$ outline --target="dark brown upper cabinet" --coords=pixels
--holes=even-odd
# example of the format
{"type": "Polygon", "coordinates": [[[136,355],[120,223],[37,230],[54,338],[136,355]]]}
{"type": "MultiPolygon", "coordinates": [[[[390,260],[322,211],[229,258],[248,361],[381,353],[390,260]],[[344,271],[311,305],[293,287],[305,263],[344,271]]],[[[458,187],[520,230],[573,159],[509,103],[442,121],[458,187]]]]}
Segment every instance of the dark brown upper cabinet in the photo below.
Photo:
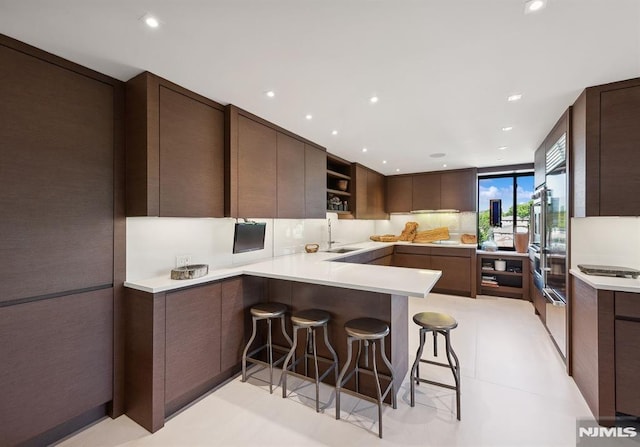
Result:
{"type": "Polygon", "coordinates": [[[261,118],[232,105],[228,105],[226,111],[226,119],[225,146],[227,167],[226,172],[226,190],[225,215],[232,217],[286,218],[324,218],[324,201],[326,162],[326,150],[261,118]]]}
{"type": "Polygon", "coordinates": [[[440,209],[451,209],[463,211],[476,211],[477,203],[477,169],[469,169],[450,171],[445,171],[440,174],[440,209]]]}
{"type": "Polygon", "coordinates": [[[409,212],[412,208],[413,180],[413,175],[401,175],[399,176],[390,176],[386,178],[387,186],[387,212],[392,213],[398,212],[396,213],[409,212]]]}
{"type": "Polygon", "coordinates": [[[407,211],[420,210],[433,210],[441,208],[441,201],[440,196],[441,190],[439,173],[426,173],[422,174],[417,174],[413,176],[412,208],[407,211]]]}
{"type": "Polygon", "coordinates": [[[570,183],[573,200],[573,213],[574,217],[597,216],[640,216],[640,176],[637,171],[640,162],[640,77],[629,80],[587,88],[579,97],[573,106],[570,143],[571,147],[570,183]]]}
{"type": "Polygon", "coordinates": [[[224,106],[194,93],[148,72],[144,72],[128,81],[126,85],[126,202],[127,216],[204,217],[224,217],[224,106]]]}
{"type": "Polygon", "coordinates": [[[303,142],[282,133],[277,133],[277,177],[277,216],[281,218],[295,218],[304,216],[305,204],[305,195],[300,193],[305,190],[305,146],[303,142]]]}
{"type": "Polygon", "coordinates": [[[461,211],[475,211],[477,199],[477,168],[446,171],[440,171],[387,177],[387,212],[407,213],[412,211],[423,210],[453,209],[461,211]]]}
{"type": "Polygon", "coordinates": [[[385,211],[386,199],[386,184],[384,175],[370,169],[355,162],[353,171],[355,186],[354,217],[358,219],[387,219],[389,214],[385,211]]]}
{"type": "Polygon", "coordinates": [[[326,218],[326,204],[325,200],[326,194],[326,177],[327,155],[325,150],[309,144],[305,144],[305,218],[326,218]]]}

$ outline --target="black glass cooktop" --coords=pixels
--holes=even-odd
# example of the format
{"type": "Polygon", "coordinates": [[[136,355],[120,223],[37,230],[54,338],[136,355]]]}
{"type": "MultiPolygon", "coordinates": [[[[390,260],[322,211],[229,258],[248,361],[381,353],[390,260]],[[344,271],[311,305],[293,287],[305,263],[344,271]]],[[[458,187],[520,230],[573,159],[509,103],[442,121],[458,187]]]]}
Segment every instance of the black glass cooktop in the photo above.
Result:
{"type": "Polygon", "coordinates": [[[595,265],[586,265],[582,264],[577,266],[583,273],[591,275],[600,276],[606,276],[625,277],[630,276],[635,279],[637,278],[640,273],[640,271],[633,269],[625,267],[617,266],[595,265]]]}

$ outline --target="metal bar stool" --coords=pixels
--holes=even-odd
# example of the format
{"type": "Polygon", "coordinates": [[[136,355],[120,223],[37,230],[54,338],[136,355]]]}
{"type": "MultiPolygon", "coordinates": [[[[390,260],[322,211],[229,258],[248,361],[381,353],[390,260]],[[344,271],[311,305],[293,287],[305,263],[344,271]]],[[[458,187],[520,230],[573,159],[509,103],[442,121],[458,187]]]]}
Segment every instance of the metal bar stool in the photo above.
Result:
{"type": "Polygon", "coordinates": [[[345,325],[345,330],[347,334],[347,359],[336,382],[336,419],[340,419],[340,394],[344,392],[377,404],[379,421],[379,437],[382,438],[382,404],[387,395],[391,393],[392,408],[397,409],[396,393],[394,387],[394,373],[392,365],[386,356],[384,339],[390,332],[389,326],[383,321],[371,318],[361,318],[348,321],[345,325]],[[375,377],[377,395],[377,399],[359,393],[359,376],[361,372],[375,377]],[[378,373],[376,359],[376,348],[378,340],[380,344],[380,353],[384,363],[390,371],[390,375],[385,375],[378,373]],[[373,370],[360,368],[360,360],[363,342],[365,353],[365,368],[369,368],[369,346],[371,346],[373,365],[373,370]],[[358,341],[358,352],[355,363],[355,368],[345,377],[352,359],[352,346],[354,341],[358,341]],[[343,388],[342,386],[355,374],[356,392],[343,388]],[[388,380],[389,384],[383,393],[381,390],[380,378],[388,380]]]}
{"type": "Polygon", "coordinates": [[[291,349],[272,344],[272,320],[276,318],[280,319],[282,333],[290,346],[294,345],[285,328],[285,314],[287,310],[287,306],[280,303],[261,303],[252,307],[250,310],[252,317],[252,334],[243,352],[242,359],[242,381],[246,383],[247,377],[247,362],[264,365],[269,368],[269,387],[270,393],[273,393],[273,367],[279,364],[285,359],[284,355],[274,363],[273,359],[273,350],[275,349],[283,352],[287,352],[291,349]],[[256,336],[257,332],[257,321],[266,319],[268,328],[267,343],[248,353],[248,351],[256,336]],[[251,357],[264,349],[267,349],[268,357],[268,363],[251,357]]]}
{"type": "Polygon", "coordinates": [[[283,364],[282,383],[282,396],[286,399],[287,381],[287,375],[293,375],[308,380],[308,360],[312,358],[314,362],[315,378],[315,395],[316,411],[319,412],[319,383],[333,370],[337,382],[338,370],[338,359],[335,351],[329,342],[328,337],[327,326],[330,319],[330,314],[324,311],[315,309],[311,309],[298,312],[292,315],[291,319],[293,326],[293,344],[283,364]],[[322,327],[324,330],[324,343],[334,359],[323,358],[317,356],[316,330],[322,327]],[[298,330],[306,328],[307,334],[307,341],[304,355],[296,360],[294,357],[298,341],[298,330]],[[318,361],[332,364],[322,375],[319,375],[318,361]],[[304,362],[304,375],[292,371],[302,359],[304,362]],[[289,365],[293,357],[293,362],[289,365]]]}
{"type": "Polygon", "coordinates": [[[415,407],[415,386],[421,382],[456,390],[456,410],[457,418],[459,421],[461,417],[460,402],[460,368],[458,358],[451,345],[450,338],[450,331],[458,326],[457,321],[452,317],[446,314],[430,312],[422,312],[413,316],[413,321],[420,326],[420,344],[416,355],[416,359],[412,367],[410,381],[411,407],[415,407]],[[419,367],[420,362],[451,368],[456,386],[420,378],[419,367]],[[422,359],[422,355],[425,343],[427,332],[432,332],[434,341],[434,356],[437,356],[437,334],[442,334],[445,338],[446,352],[448,364],[422,359]],[[452,357],[455,361],[455,365],[453,364],[452,357]]]}

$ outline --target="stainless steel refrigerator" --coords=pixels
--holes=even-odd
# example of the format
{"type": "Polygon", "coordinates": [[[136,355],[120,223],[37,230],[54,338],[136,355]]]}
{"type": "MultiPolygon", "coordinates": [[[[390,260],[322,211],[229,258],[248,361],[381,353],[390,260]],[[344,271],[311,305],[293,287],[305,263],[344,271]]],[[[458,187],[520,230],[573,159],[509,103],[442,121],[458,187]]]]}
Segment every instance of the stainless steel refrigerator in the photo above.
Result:
{"type": "Polygon", "coordinates": [[[542,236],[544,240],[541,248],[541,265],[543,284],[542,292],[546,300],[546,321],[547,327],[562,355],[566,357],[566,351],[567,271],[567,256],[569,208],[567,167],[567,154],[566,133],[546,152],[546,174],[544,196],[542,209],[544,226],[542,236]]]}

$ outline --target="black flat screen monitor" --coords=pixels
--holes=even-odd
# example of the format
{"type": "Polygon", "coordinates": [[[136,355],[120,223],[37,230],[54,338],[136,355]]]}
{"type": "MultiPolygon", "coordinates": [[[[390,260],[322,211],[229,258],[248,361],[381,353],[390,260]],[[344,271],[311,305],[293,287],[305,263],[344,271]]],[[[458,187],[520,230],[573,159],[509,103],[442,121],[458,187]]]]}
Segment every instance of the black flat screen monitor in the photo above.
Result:
{"type": "Polygon", "coordinates": [[[235,223],[234,241],[233,248],[233,253],[241,253],[264,249],[265,232],[266,228],[266,223],[235,223]]]}
{"type": "Polygon", "coordinates": [[[501,213],[502,213],[501,199],[490,199],[490,227],[502,227],[501,213]]]}

